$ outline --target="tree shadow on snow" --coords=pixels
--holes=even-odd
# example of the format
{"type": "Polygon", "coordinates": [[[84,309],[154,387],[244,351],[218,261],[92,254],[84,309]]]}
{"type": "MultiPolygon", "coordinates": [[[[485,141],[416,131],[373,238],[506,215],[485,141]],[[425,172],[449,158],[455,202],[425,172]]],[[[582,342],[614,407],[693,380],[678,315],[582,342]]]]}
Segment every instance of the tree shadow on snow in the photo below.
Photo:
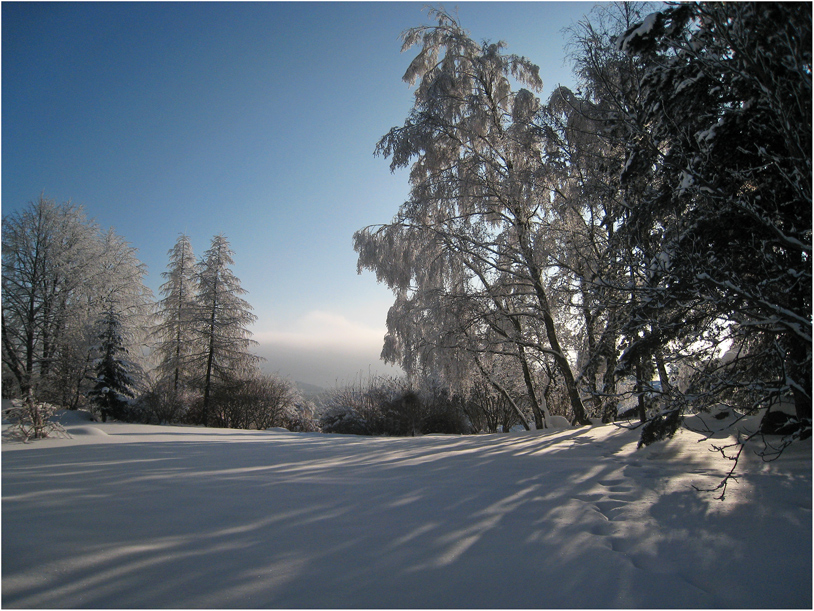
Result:
{"type": "MultiPolygon", "coordinates": [[[[702,505],[690,490],[663,497],[659,489],[675,472],[630,450],[636,434],[621,430],[596,441],[590,427],[543,434],[387,439],[258,433],[239,442],[214,440],[109,443],[7,452],[3,453],[3,606],[12,607],[437,608],[729,606],[729,599],[709,592],[710,584],[678,569],[698,558],[693,536],[667,538],[661,528],[677,532],[699,523],[702,505]],[[664,569],[669,555],[683,559],[671,572],[664,569]]],[[[706,514],[705,534],[712,535],[726,517],[706,514]]],[[[721,544],[709,553],[721,563],[732,550],[721,544]]]]}

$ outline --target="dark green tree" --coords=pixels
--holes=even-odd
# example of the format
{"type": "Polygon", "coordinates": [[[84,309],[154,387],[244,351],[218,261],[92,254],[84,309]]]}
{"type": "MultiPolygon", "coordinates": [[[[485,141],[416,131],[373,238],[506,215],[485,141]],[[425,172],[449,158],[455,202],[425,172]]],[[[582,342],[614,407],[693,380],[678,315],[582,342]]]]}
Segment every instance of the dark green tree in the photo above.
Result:
{"type": "Polygon", "coordinates": [[[649,67],[640,85],[645,100],[644,115],[635,118],[648,132],[630,140],[630,153],[623,175],[623,185],[636,181],[649,187],[622,227],[646,256],[647,283],[631,313],[628,336],[634,338],[620,361],[630,367],[638,357],[673,343],[708,337],[732,344],[732,358],[705,371],[705,385],[712,394],[740,392],[749,406],[771,406],[783,400],[793,401],[799,422],[811,419],[811,232],[812,228],[811,167],[811,4],[800,3],[695,3],[672,6],[631,27],[618,41],[620,49],[645,59],[649,67]]]}
{"type": "Polygon", "coordinates": [[[104,422],[110,416],[119,419],[125,417],[129,401],[135,394],[137,366],[127,359],[128,351],[123,333],[121,317],[112,304],[107,308],[98,324],[99,331],[98,358],[95,365],[96,383],[87,395],[100,412],[104,422]]]}

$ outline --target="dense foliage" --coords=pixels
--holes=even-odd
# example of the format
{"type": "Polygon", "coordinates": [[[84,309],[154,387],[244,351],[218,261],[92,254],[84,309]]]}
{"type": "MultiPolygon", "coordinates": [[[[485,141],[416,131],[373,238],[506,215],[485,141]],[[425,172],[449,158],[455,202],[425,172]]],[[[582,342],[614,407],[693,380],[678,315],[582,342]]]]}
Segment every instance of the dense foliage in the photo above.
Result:
{"type": "Polygon", "coordinates": [[[336,389],[326,397],[320,421],[322,432],[368,435],[411,436],[436,433],[447,434],[464,434],[480,431],[473,427],[461,398],[450,394],[446,387],[425,379],[417,387],[401,379],[373,377],[366,381],[336,389]]]}
{"type": "MultiPolygon", "coordinates": [[[[142,284],[146,271],[135,255],[135,250],[113,231],[103,232],[99,226],[86,218],[81,207],[58,203],[42,197],[18,212],[3,218],[2,237],[2,333],[3,397],[25,397],[27,405],[34,406],[46,402],[75,408],[84,404],[88,393],[96,382],[94,363],[99,345],[96,323],[113,307],[121,337],[127,337],[135,355],[146,340],[143,330],[149,327],[151,292],[142,284]]],[[[135,388],[140,382],[137,376],[131,382],[135,388]]]]}
{"type": "Polygon", "coordinates": [[[420,48],[403,79],[415,87],[415,102],[403,126],[391,128],[375,151],[391,159],[391,169],[410,167],[410,196],[390,224],[364,228],[354,235],[359,270],[370,269],[395,292],[382,357],[403,366],[410,376],[435,375],[466,398],[484,390],[514,406],[522,424],[528,409],[539,429],[562,405],[572,423],[586,423],[589,416],[610,420],[632,407],[644,423],[644,444],[674,432],[682,414],[724,403],[747,413],[761,408],[793,410],[796,436],[811,434],[811,6],[806,4],[694,3],[663,7],[626,3],[600,6],[571,30],[570,52],[579,84],[577,92],[558,87],[545,104],[534,95],[541,85],[538,68],[527,59],[504,53],[505,43],[474,42],[454,17],[442,10],[430,11],[438,24],[405,31],[403,49],[420,48]]]}
{"type": "Polygon", "coordinates": [[[96,383],[88,393],[89,399],[100,413],[103,421],[109,416],[119,419],[126,417],[130,399],[135,396],[137,366],[127,360],[128,350],[123,333],[121,318],[114,304],[110,304],[97,325],[99,330],[97,349],[98,356],[95,362],[96,383]]]}
{"type": "MultiPolygon", "coordinates": [[[[712,391],[736,392],[754,405],[772,405],[785,398],[793,401],[798,420],[811,419],[811,6],[804,4],[721,3],[679,5],[652,15],[618,39],[620,48],[643,59],[649,67],[642,82],[643,110],[638,120],[647,130],[631,141],[623,184],[646,185],[625,229],[636,236],[649,264],[649,274],[627,328],[631,341],[624,357],[628,360],[704,334],[731,343],[736,357],[705,372],[712,391]]],[[[619,119],[618,124],[631,130],[630,121],[619,119]]]]}

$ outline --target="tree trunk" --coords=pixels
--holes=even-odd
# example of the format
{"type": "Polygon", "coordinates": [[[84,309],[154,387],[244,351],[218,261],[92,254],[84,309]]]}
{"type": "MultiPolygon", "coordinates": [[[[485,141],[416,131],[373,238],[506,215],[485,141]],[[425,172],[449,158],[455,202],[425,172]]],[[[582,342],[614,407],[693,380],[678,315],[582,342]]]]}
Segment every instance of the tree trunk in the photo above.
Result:
{"type": "Polygon", "coordinates": [[[584,425],[590,425],[591,423],[587,416],[574,379],[573,373],[559,342],[554,321],[552,316],[546,294],[541,279],[541,272],[533,261],[531,251],[528,245],[528,237],[524,226],[519,226],[518,231],[518,236],[527,269],[530,274],[541,311],[548,341],[558,368],[562,375],[565,383],[574,417],[574,422],[584,425]]]}
{"type": "Polygon", "coordinates": [[[531,403],[532,410],[535,421],[536,430],[542,430],[545,426],[544,416],[535,393],[531,372],[526,358],[523,346],[519,344],[518,350],[522,368],[524,380],[531,403]]]}
{"type": "Polygon", "coordinates": [[[585,323],[585,327],[584,332],[587,340],[588,354],[587,364],[582,377],[587,383],[588,388],[594,408],[594,413],[601,413],[602,401],[597,388],[596,378],[598,367],[597,361],[598,355],[598,347],[595,335],[595,317],[588,304],[589,300],[588,292],[585,290],[584,279],[580,283],[580,289],[582,304],[582,312],[585,323]]]}
{"type": "Polygon", "coordinates": [[[585,425],[590,425],[591,423],[587,416],[575,382],[571,368],[566,358],[558,341],[553,319],[548,311],[544,311],[543,314],[546,330],[548,340],[554,353],[554,357],[560,371],[563,376],[572,409],[574,413],[574,420],[580,424],[585,425]]]}
{"type": "Polygon", "coordinates": [[[214,353],[214,334],[216,314],[216,308],[213,304],[210,320],[210,332],[204,386],[203,409],[203,425],[209,426],[209,405],[211,390],[211,382],[214,353]]]}
{"type": "Polygon", "coordinates": [[[638,404],[638,410],[641,423],[647,420],[646,412],[645,392],[643,385],[644,368],[642,367],[641,356],[638,356],[636,363],[636,389],[638,404]]]}
{"type": "Polygon", "coordinates": [[[795,337],[790,337],[791,346],[786,359],[787,378],[792,391],[797,419],[801,421],[805,419],[812,420],[812,400],[810,392],[812,381],[810,368],[806,372],[803,364],[810,358],[811,347],[795,337]]]}
{"type": "Polygon", "coordinates": [[[616,397],[616,385],[615,370],[617,362],[617,357],[616,353],[613,349],[606,354],[605,361],[605,371],[603,377],[603,391],[604,398],[602,422],[606,423],[614,421],[618,414],[618,400],[616,397]]]}
{"type": "Polygon", "coordinates": [[[655,361],[656,359],[657,370],[659,374],[659,379],[661,383],[663,393],[668,393],[672,390],[672,386],[669,380],[669,378],[664,361],[662,357],[656,354],[655,361]]]}
{"type": "Polygon", "coordinates": [[[486,372],[478,359],[475,359],[477,365],[481,372],[492,385],[510,404],[514,410],[520,421],[526,431],[530,430],[528,423],[519,407],[506,390],[486,372]]]}
{"type": "Polygon", "coordinates": [[[523,377],[531,403],[532,410],[535,421],[536,430],[542,430],[545,426],[544,417],[536,395],[530,369],[522,342],[522,328],[519,320],[514,316],[508,316],[518,336],[518,341],[517,345],[518,351],[518,357],[520,361],[523,373],[523,377]]]}

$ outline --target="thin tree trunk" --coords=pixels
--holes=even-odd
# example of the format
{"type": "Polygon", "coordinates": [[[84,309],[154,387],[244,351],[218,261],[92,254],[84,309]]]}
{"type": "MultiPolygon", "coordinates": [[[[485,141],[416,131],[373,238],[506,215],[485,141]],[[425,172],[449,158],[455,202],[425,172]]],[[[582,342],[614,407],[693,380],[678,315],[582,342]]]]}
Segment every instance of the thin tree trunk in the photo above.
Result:
{"type": "Polygon", "coordinates": [[[481,365],[480,361],[476,358],[475,361],[481,372],[492,385],[510,404],[514,410],[525,430],[529,432],[530,428],[528,422],[519,407],[506,390],[486,372],[485,368],[481,365]]]}
{"type": "Polygon", "coordinates": [[[614,421],[618,414],[618,400],[616,397],[616,387],[615,370],[617,362],[617,356],[615,350],[609,350],[605,357],[605,371],[603,377],[603,391],[604,398],[602,422],[606,423],[614,421]]]}
{"type": "Polygon", "coordinates": [[[591,425],[587,415],[576,385],[572,370],[558,340],[555,323],[551,314],[547,297],[541,279],[541,273],[534,262],[528,243],[525,226],[518,226],[518,236],[526,266],[530,274],[541,311],[547,338],[557,365],[564,379],[571,407],[574,414],[574,422],[584,425],[591,425]]]}
{"type": "Polygon", "coordinates": [[[656,363],[660,381],[662,386],[662,392],[668,393],[672,390],[672,386],[669,380],[669,378],[663,358],[657,354],[655,358],[656,363]]]}
{"type": "Polygon", "coordinates": [[[563,376],[572,409],[574,412],[574,420],[580,424],[585,425],[590,425],[591,423],[586,414],[582,401],[580,397],[571,368],[559,344],[553,319],[548,311],[544,311],[543,316],[548,340],[554,353],[554,358],[560,371],[563,376]]]}
{"type": "Polygon", "coordinates": [[[645,422],[647,418],[646,413],[645,393],[643,383],[644,369],[641,362],[641,355],[637,359],[635,368],[637,381],[636,384],[636,389],[638,404],[639,417],[641,422],[645,422]]]}
{"type": "Polygon", "coordinates": [[[211,375],[213,362],[214,346],[214,312],[213,310],[212,320],[212,324],[210,327],[210,340],[208,349],[207,362],[204,386],[203,409],[203,415],[204,425],[208,426],[209,414],[209,404],[211,385],[211,375]]]}
{"type": "Polygon", "coordinates": [[[204,387],[203,412],[204,424],[208,427],[209,413],[209,404],[211,388],[211,377],[213,364],[214,350],[214,341],[217,304],[216,300],[212,305],[212,310],[209,323],[209,329],[210,331],[204,387]]]}
{"type": "Polygon", "coordinates": [[[811,370],[806,371],[803,365],[810,356],[810,344],[808,347],[801,341],[795,337],[790,336],[789,341],[791,345],[786,360],[787,377],[790,381],[796,414],[798,421],[812,418],[811,377],[811,370]]]}
{"type": "Polygon", "coordinates": [[[174,376],[173,392],[173,396],[177,396],[179,382],[180,372],[180,355],[181,351],[180,347],[181,339],[181,334],[180,311],[179,314],[179,326],[177,330],[176,339],[176,356],[174,376]]]}
{"type": "Polygon", "coordinates": [[[522,328],[520,322],[516,316],[507,315],[517,334],[517,339],[518,357],[520,361],[523,373],[524,380],[531,403],[532,410],[535,421],[535,426],[538,431],[545,427],[544,417],[537,398],[524,346],[522,344],[522,328]]]}
{"type": "Polygon", "coordinates": [[[597,389],[596,376],[598,367],[596,358],[598,349],[595,334],[595,318],[588,304],[588,299],[587,292],[584,288],[584,284],[581,283],[580,287],[582,299],[582,311],[585,324],[585,331],[588,347],[588,363],[585,368],[583,379],[586,380],[588,388],[594,408],[594,413],[600,413],[602,405],[602,401],[597,389]]]}
{"type": "Polygon", "coordinates": [[[539,404],[534,388],[531,372],[525,355],[525,351],[522,345],[518,345],[518,351],[523,373],[524,381],[528,392],[535,421],[536,430],[542,430],[545,426],[544,416],[539,404]]]}

